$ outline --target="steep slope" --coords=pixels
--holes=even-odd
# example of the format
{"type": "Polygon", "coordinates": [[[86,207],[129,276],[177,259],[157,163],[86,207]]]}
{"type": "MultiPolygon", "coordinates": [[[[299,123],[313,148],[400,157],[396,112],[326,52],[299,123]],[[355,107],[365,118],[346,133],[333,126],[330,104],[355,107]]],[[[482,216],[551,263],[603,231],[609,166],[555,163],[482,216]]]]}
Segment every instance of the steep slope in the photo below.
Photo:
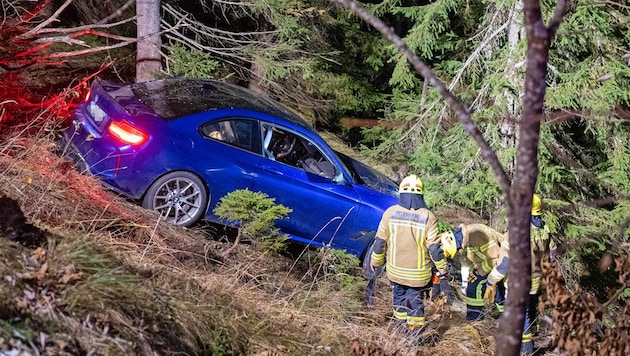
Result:
{"type": "Polygon", "coordinates": [[[369,310],[362,304],[365,282],[360,267],[350,271],[352,283],[344,286],[334,271],[307,253],[298,258],[264,255],[244,244],[228,259],[220,260],[216,252],[226,247],[227,232],[212,226],[199,226],[187,229],[164,224],[152,213],[102,188],[96,179],[78,174],[55,154],[54,134],[42,134],[32,138],[16,137],[6,139],[0,147],[0,194],[3,202],[0,214],[4,219],[0,239],[0,350],[23,350],[31,354],[153,354],[284,355],[329,354],[334,355],[383,354],[411,354],[436,351],[446,354],[460,354],[463,347],[466,354],[487,354],[491,349],[494,320],[467,325],[463,322],[462,302],[458,300],[452,308],[434,302],[427,307],[429,345],[411,346],[403,336],[390,332],[391,307],[389,285],[384,277],[377,281],[375,306],[369,310]],[[24,241],[29,236],[45,237],[24,241]],[[455,340],[459,350],[452,348],[455,340]]]}

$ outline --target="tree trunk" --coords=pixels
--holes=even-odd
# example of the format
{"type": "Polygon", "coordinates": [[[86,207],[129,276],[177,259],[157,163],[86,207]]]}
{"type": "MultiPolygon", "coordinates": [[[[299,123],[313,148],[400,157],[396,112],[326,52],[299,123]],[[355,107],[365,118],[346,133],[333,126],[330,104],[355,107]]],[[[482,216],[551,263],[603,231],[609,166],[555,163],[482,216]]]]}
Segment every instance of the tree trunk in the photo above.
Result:
{"type": "MultiPolygon", "coordinates": [[[[252,60],[251,74],[248,87],[251,90],[258,93],[265,93],[265,86],[264,81],[266,68],[263,62],[259,59],[254,57],[252,60]]],[[[259,14],[257,18],[258,29],[260,33],[257,36],[260,42],[264,44],[270,44],[272,40],[270,32],[272,26],[262,14],[259,14]]]]}
{"type": "Polygon", "coordinates": [[[537,156],[540,127],[543,116],[544,99],[546,88],[546,77],[550,43],[566,11],[566,2],[562,0],[558,1],[556,11],[547,28],[543,21],[539,0],[523,0],[524,20],[527,39],[527,61],[524,90],[523,108],[521,118],[515,175],[508,197],[508,225],[510,240],[509,291],[504,314],[500,322],[499,333],[496,338],[496,355],[519,355],[525,314],[528,304],[531,279],[530,222],[532,198],[538,174],[538,163],[537,156]]]}
{"type": "Polygon", "coordinates": [[[161,69],[161,57],[160,50],[161,46],[160,31],[160,0],[138,0],[136,3],[137,25],[137,36],[138,40],[137,47],[136,72],[136,82],[145,81],[155,79],[161,69]]]}
{"type": "MultiPolygon", "coordinates": [[[[522,38],[523,26],[520,17],[523,7],[522,2],[516,2],[510,9],[508,16],[508,47],[509,53],[506,65],[505,75],[513,90],[505,89],[503,94],[499,101],[506,109],[506,114],[501,121],[499,127],[502,149],[510,150],[516,147],[518,140],[518,134],[516,118],[520,116],[522,108],[522,104],[520,96],[522,92],[522,78],[519,77],[518,70],[520,64],[515,59],[519,59],[518,48],[518,44],[522,38]]],[[[509,176],[513,176],[515,171],[515,159],[510,159],[506,164],[505,169],[509,176]]]]}

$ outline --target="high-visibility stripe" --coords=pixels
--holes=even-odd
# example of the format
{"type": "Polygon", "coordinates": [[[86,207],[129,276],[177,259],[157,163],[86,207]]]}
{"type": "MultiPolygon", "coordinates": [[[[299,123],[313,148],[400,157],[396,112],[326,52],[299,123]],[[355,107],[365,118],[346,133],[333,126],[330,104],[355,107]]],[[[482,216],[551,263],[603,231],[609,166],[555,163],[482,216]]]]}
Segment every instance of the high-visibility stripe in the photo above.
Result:
{"type": "Polygon", "coordinates": [[[491,240],[487,243],[478,247],[481,252],[485,252],[491,248],[497,245],[495,241],[493,240],[491,240]]]}
{"type": "MultiPolygon", "coordinates": [[[[387,256],[389,257],[387,263],[389,265],[395,265],[396,263],[397,255],[393,252],[396,251],[396,240],[390,238],[390,240],[388,246],[388,251],[387,256]]],[[[390,236],[396,236],[397,232],[397,226],[392,224],[390,224],[390,236]]]]}
{"type": "Polygon", "coordinates": [[[426,226],[426,223],[421,223],[414,221],[391,218],[389,222],[390,226],[394,225],[417,228],[423,228],[423,230],[426,226]]]}
{"type": "Polygon", "coordinates": [[[410,326],[414,326],[415,327],[420,326],[424,326],[425,322],[425,317],[423,316],[408,316],[407,320],[407,324],[410,326]]]}
{"type": "Polygon", "coordinates": [[[545,226],[546,227],[542,229],[540,228],[533,228],[531,229],[530,240],[531,242],[538,241],[544,241],[549,239],[549,231],[547,227],[545,226]]]}
{"type": "Polygon", "coordinates": [[[492,269],[490,273],[490,274],[494,280],[499,281],[501,281],[505,276],[505,275],[499,272],[494,269],[492,269]]]}
{"type": "Polygon", "coordinates": [[[537,276],[532,278],[532,282],[531,286],[530,293],[534,293],[537,292],[540,286],[541,276],[537,276]]]}
{"type": "MultiPolygon", "coordinates": [[[[426,233],[426,220],[415,221],[396,218],[390,218],[389,223],[390,236],[392,237],[389,242],[388,247],[387,273],[392,277],[410,281],[429,281],[432,274],[425,245],[426,233]],[[404,255],[400,253],[397,239],[395,237],[401,233],[400,229],[411,229],[413,237],[416,239],[416,253],[417,258],[414,262],[413,268],[400,266],[400,260],[404,255]]],[[[447,262],[443,261],[436,267],[444,269],[447,262]]]]}
{"type": "Polygon", "coordinates": [[[441,270],[446,269],[448,265],[446,258],[444,258],[438,261],[434,262],[436,269],[441,270]]]}
{"type": "Polygon", "coordinates": [[[484,299],[483,298],[479,299],[480,298],[475,298],[467,297],[466,300],[467,305],[473,306],[482,307],[485,305],[484,299]]]}
{"type": "Polygon", "coordinates": [[[416,268],[419,269],[424,265],[425,255],[424,250],[425,252],[424,243],[424,229],[415,228],[415,232],[414,235],[416,238],[416,255],[419,256],[416,268]]]}
{"type": "Polygon", "coordinates": [[[491,241],[479,247],[475,246],[467,246],[466,249],[467,254],[470,253],[474,254],[480,261],[479,266],[484,273],[482,274],[486,274],[491,271],[493,267],[492,262],[486,254],[489,248],[497,246],[495,241],[491,241]]]}
{"type": "Polygon", "coordinates": [[[386,268],[388,274],[394,277],[398,277],[407,280],[430,281],[432,274],[431,268],[423,269],[415,269],[403,268],[396,266],[388,262],[386,268]]]}
{"type": "Polygon", "coordinates": [[[408,319],[408,315],[407,312],[401,312],[395,309],[393,311],[393,315],[395,319],[402,320],[406,321],[408,319]]]}
{"type": "Polygon", "coordinates": [[[371,264],[378,266],[380,266],[384,264],[385,259],[385,255],[384,253],[378,254],[376,252],[372,252],[371,259],[371,264]]]}

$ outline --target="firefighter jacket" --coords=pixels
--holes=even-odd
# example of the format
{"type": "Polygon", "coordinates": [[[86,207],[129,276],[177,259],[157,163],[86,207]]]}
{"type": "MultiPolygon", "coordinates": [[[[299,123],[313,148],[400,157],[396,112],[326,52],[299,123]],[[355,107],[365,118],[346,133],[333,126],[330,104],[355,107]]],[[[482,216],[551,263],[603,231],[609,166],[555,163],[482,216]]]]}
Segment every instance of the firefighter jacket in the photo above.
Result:
{"type": "Polygon", "coordinates": [[[509,243],[503,234],[484,224],[470,224],[468,225],[462,225],[462,249],[464,253],[462,260],[462,266],[469,266],[476,270],[478,274],[483,276],[487,275],[488,283],[494,284],[504,279],[506,275],[509,261],[509,243]]]}
{"type": "Polygon", "coordinates": [[[376,235],[375,244],[371,258],[373,266],[380,266],[386,262],[386,272],[389,280],[399,284],[411,287],[424,287],[430,283],[432,275],[433,262],[441,275],[447,275],[447,263],[443,254],[433,254],[428,251],[441,251],[436,218],[432,212],[424,208],[414,210],[405,208],[399,205],[389,207],[383,214],[376,235]]]}
{"type": "Polygon", "coordinates": [[[530,242],[531,250],[532,272],[532,278],[530,294],[536,294],[540,286],[542,271],[542,262],[544,258],[548,258],[548,254],[550,250],[550,232],[548,226],[538,217],[533,217],[530,229],[530,242]]]}

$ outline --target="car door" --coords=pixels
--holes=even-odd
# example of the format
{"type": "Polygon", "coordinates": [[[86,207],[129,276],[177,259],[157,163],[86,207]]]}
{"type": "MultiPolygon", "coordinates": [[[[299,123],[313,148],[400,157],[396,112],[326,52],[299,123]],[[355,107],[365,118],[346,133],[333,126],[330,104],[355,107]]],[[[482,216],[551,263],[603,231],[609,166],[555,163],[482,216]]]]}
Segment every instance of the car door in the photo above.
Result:
{"type": "Polygon", "coordinates": [[[284,232],[290,234],[292,239],[308,244],[329,245],[337,249],[358,250],[364,246],[353,246],[349,238],[360,210],[360,199],[351,184],[335,182],[335,176],[341,174],[341,168],[335,165],[328,155],[315,141],[302,134],[284,127],[262,123],[263,150],[265,157],[254,183],[254,190],[264,192],[279,203],[293,210],[287,218],[277,221],[276,225],[284,232]]]}
{"type": "Polygon", "coordinates": [[[259,124],[258,120],[242,117],[226,117],[219,119],[214,119],[201,124],[197,131],[202,138],[195,143],[195,163],[197,172],[202,172],[203,177],[207,184],[210,192],[209,206],[205,220],[218,221],[212,212],[222,197],[238,189],[248,189],[253,190],[256,177],[263,158],[259,124]]]}

